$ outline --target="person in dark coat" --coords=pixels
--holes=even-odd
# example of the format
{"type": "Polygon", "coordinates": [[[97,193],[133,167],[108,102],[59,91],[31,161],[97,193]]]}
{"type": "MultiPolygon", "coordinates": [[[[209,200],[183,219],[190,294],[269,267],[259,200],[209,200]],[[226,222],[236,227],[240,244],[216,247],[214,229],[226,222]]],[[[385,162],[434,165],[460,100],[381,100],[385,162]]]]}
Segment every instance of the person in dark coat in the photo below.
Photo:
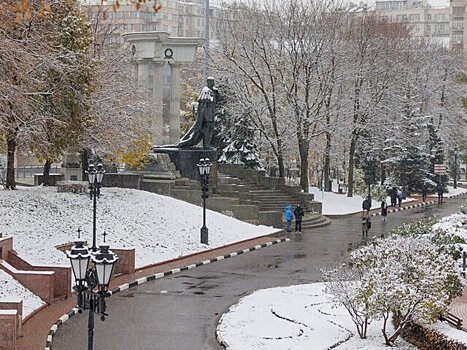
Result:
{"type": "Polygon", "coordinates": [[[397,191],[396,187],[393,187],[390,194],[391,202],[391,206],[394,207],[396,206],[397,198],[397,191]]]}
{"type": "Polygon", "coordinates": [[[385,223],[388,212],[388,206],[386,202],[386,199],[383,199],[381,203],[381,213],[382,221],[385,223]]]}
{"type": "Polygon", "coordinates": [[[300,204],[298,204],[294,211],[295,221],[295,232],[297,232],[301,233],[302,227],[302,219],[304,215],[304,213],[303,209],[300,204]]]}
{"type": "Polygon", "coordinates": [[[368,196],[363,202],[362,204],[362,208],[363,210],[367,210],[367,211],[371,210],[371,197],[368,196]]]}
{"type": "Polygon", "coordinates": [[[289,204],[286,208],[286,216],[287,232],[291,232],[291,226],[293,218],[293,214],[292,205],[289,204]]]}
{"type": "Polygon", "coordinates": [[[443,187],[440,183],[436,186],[436,190],[438,197],[438,204],[442,204],[443,202],[443,195],[444,191],[443,187]]]}
{"type": "Polygon", "coordinates": [[[422,202],[426,202],[427,196],[427,187],[425,183],[424,183],[421,188],[422,202]]]}

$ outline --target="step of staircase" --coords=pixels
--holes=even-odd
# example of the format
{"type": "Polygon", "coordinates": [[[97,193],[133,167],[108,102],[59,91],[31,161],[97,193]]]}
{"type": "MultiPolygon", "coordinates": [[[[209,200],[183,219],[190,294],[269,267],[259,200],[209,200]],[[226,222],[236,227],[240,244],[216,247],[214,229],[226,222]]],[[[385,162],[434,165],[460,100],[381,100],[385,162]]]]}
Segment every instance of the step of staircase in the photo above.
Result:
{"type": "MultiPolygon", "coordinates": [[[[229,174],[220,173],[218,177],[222,179],[219,187],[220,191],[219,193],[229,197],[237,195],[238,192],[242,199],[242,203],[259,203],[260,211],[273,211],[282,213],[283,220],[285,221],[285,211],[287,206],[291,204],[294,209],[300,202],[288,193],[277,190],[269,189],[252,182],[247,179],[241,179],[229,174]],[[230,186],[234,184],[237,186],[230,186]]],[[[331,220],[319,214],[314,214],[306,213],[302,223],[303,229],[311,229],[331,224],[331,220]]]]}

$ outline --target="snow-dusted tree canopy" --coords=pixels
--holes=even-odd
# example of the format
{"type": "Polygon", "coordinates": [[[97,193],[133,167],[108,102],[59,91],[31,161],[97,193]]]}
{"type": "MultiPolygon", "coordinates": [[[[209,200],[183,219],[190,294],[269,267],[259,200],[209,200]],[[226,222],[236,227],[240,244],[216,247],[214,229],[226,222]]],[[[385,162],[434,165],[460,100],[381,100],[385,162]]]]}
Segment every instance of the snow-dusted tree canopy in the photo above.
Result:
{"type": "Polygon", "coordinates": [[[356,14],[347,12],[330,1],[270,0],[259,6],[256,2],[237,2],[225,10],[226,17],[216,25],[218,37],[212,59],[216,75],[227,82],[229,91],[234,97],[226,107],[248,117],[261,136],[260,154],[274,157],[280,170],[280,176],[284,176],[284,162],[289,159],[300,159],[302,188],[307,191],[309,170],[313,173],[319,168],[324,170],[326,184],[332,169],[344,174],[349,185],[348,196],[353,194],[354,168],[362,168],[361,158],[370,150],[374,155],[378,170],[375,183],[390,177],[394,184],[418,190],[422,182],[434,180],[433,165],[441,161],[444,147],[460,143],[465,138],[467,124],[462,101],[466,87],[461,78],[462,60],[437,42],[413,36],[407,23],[390,22],[370,12],[356,14]]]}
{"type": "Polygon", "coordinates": [[[462,284],[452,256],[441,252],[438,245],[432,242],[428,236],[392,236],[385,239],[378,239],[371,242],[367,245],[352,252],[350,258],[352,269],[347,273],[332,271],[328,276],[329,281],[327,289],[334,297],[336,302],[346,307],[355,323],[360,336],[364,338],[367,324],[373,319],[382,319],[384,324],[382,331],[386,344],[392,345],[406,325],[413,321],[423,324],[434,322],[440,315],[445,313],[453,298],[462,293],[462,284]],[[388,334],[387,323],[393,317],[395,329],[393,334],[388,334]]]}

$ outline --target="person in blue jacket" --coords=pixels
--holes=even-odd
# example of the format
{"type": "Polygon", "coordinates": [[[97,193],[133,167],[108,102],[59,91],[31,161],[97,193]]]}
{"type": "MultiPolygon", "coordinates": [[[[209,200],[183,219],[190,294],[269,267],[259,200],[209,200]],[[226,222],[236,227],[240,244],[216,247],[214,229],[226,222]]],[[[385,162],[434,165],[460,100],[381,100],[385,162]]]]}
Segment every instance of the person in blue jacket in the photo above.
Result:
{"type": "Polygon", "coordinates": [[[292,205],[289,204],[286,208],[286,216],[287,232],[291,232],[291,228],[293,217],[294,217],[293,212],[292,205]]]}

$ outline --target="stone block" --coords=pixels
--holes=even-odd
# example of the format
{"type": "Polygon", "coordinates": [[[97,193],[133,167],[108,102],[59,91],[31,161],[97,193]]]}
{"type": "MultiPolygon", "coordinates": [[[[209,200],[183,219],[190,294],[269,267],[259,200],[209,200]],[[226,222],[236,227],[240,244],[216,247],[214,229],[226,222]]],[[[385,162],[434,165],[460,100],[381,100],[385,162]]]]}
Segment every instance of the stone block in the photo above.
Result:
{"type": "Polygon", "coordinates": [[[259,211],[259,224],[267,226],[271,226],[277,228],[283,228],[282,213],[279,211],[259,211]]]}
{"type": "Polygon", "coordinates": [[[122,188],[139,189],[141,188],[141,184],[143,180],[143,175],[135,173],[106,173],[103,178],[102,185],[104,187],[115,187],[122,188]]]}
{"type": "Polygon", "coordinates": [[[144,190],[149,192],[156,193],[161,195],[170,196],[171,194],[172,187],[174,186],[174,180],[164,180],[160,179],[148,178],[145,177],[141,184],[141,190],[144,190]]]}
{"type": "MultiPolygon", "coordinates": [[[[64,175],[62,174],[49,174],[49,185],[52,186],[56,186],[57,183],[64,180],[64,175]]],[[[34,174],[34,185],[37,186],[41,185],[44,181],[44,177],[43,174],[34,174]]]]}
{"type": "Polygon", "coordinates": [[[244,221],[258,223],[259,221],[258,212],[259,214],[259,207],[256,205],[250,205],[241,204],[237,205],[232,205],[232,211],[235,218],[244,221]]]}
{"type": "Polygon", "coordinates": [[[221,212],[224,210],[232,210],[233,205],[239,205],[239,199],[237,198],[225,197],[209,197],[206,201],[206,207],[214,211],[221,212]]]}
{"type": "Polygon", "coordinates": [[[181,176],[194,180],[199,180],[199,172],[197,164],[201,158],[209,158],[212,164],[210,174],[210,187],[215,188],[217,187],[217,152],[215,149],[211,150],[197,149],[186,149],[170,148],[154,148],[153,151],[156,154],[168,154],[172,163],[174,163],[177,170],[180,172],[181,176]]]}

